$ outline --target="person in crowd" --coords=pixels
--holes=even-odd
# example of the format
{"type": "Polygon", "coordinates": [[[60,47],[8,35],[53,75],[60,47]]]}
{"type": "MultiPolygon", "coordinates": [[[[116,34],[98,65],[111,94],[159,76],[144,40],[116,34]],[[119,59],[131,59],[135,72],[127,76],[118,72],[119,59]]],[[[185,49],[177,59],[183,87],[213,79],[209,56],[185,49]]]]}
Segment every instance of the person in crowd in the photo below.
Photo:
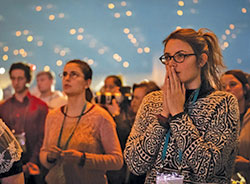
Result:
{"type": "Polygon", "coordinates": [[[61,92],[57,90],[56,91],[54,90],[55,80],[55,76],[53,72],[49,71],[40,71],[36,76],[37,86],[40,93],[37,97],[46,102],[49,108],[49,109],[53,110],[52,109],[60,107],[66,104],[67,102],[67,97],[61,92]]]}
{"type": "MultiPolygon", "coordinates": [[[[130,123],[131,127],[132,127],[133,124],[135,119],[135,116],[141,104],[144,97],[151,92],[160,90],[160,89],[156,83],[152,81],[144,81],[138,84],[134,84],[132,88],[133,90],[131,105],[131,108],[133,112],[134,113],[130,123]]],[[[129,180],[128,184],[143,184],[145,181],[146,174],[141,175],[139,176],[135,175],[132,173],[130,173],[129,180]]]]}
{"type": "Polygon", "coordinates": [[[136,114],[144,97],[145,96],[150,93],[154,91],[156,91],[160,90],[160,89],[156,83],[152,81],[144,81],[138,84],[134,84],[132,88],[133,90],[133,97],[131,103],[131,108],[134,114],[136,114]]]}
{"type": "Polygon", "coordinates": [[[31,82],[32,76],[31,70],[28,64],[20,62],[18,63],[13,63],[10,68],[9,73],[13,88],[14,88],[15,92],[13,96],[0,105],[0,116],[15,136],[19,142],[23,150],[22,163],[23,161],[23,169],[25,176],[25,183],[34,183],[41,182],[40,172],[39,153],[43,138],[44,130],[44,126],[45,120],[48,110],[47,105],[42,101],[34,96],[30,94],[28,87],[30,82],[31,82]]]}
{"type": "Polygon", "coordinates": [[[45,129],[45,135],[42,147],[40,151],[40,158],[41,162],[49,171],[46,177],[46,183],[51,184],[57,183],[64,184],[79,184],[84,183],[93,184],[100,183],[107,184],[106,171],[109,170],[119,170],[123,164],[123,160],[122,153],[115,127],[115,123],[113,119],[106,110],[97,105],[92,104],[86,100],[86,91],[90,91],[89,87],[92,79],[92,70],[86,62],[79,60],[70,60],[64,67],[62,75],[62,79],[63,89],[68,98],[68,103],[60,108],[49,112],[46,120],[45,129]]]}
{"type": "Polygon", "coordinates": [[[2,120],[1,118],[0,120],[0,153],[1,157],[0,168],[0,183],[5,184],[11,183],[12,184],[24,184],[24,175],[22,169],[22,165],[21,158],[22,150],[18,142],[12,133],[2,120]]]}
{"type": "Polygon", "coordinates": [[[246,180],[248,184],[250,184],[250,90],[248,82],[246,75],[243,71],[239,70],[227,70],[221,77],[221,79],[223,90],[231,93],[236,96],[236,97],[238,101],[240,114],[240,127],[239,146],[238,155],[236,156],[235,165],[235,172],[239,172],[246,180]]]}
{"type": "MultiPolygon", "coordinates": [[[[130,107],[130,103],[128,99],[125,95],[125,91],[123,91],[124,87],[121,79],[122,78],[117,75],[110,75],[105,78],[103,90],[102,92],[105,94],[109,93],[117,98],[113,99],[111,104],[104,104],[103,107],[112,115],[114,119],[116,124],[116,128],[119,140],[121,145],[122,151],[124,150],[126,141],[130,132],[131,126],[130,128],[131,116],[132,112],[130,107]]],[[[124,164],[122,168],[120,170],[116,171],[108,171],[107,174],[109,184],[123,184],[128,182],[129,173],[127,169],[127,166],[124,164]]]]}
{"type": "Polygon", "coordinates": [[[173,32],[163,41],[164,45],[164,53],[160,58],[166,69],[165,81],[161,91],[152,93],[144,98],[129,136],[124,153],[125,160],[129,168],[133,173],[138,175],[147,173],[145,183],[149,184],[164,180],[170,175],[176,181],[184,180],[184,183],[229,183],[231,176],[237,148],[239,112],[237,100],[232,94],[218,90],[220,86],[220,72],[224,67],[221,52],[216,35],[212,32],[204,28],[197,31],[190,29],[179,29],[173,32]]]}

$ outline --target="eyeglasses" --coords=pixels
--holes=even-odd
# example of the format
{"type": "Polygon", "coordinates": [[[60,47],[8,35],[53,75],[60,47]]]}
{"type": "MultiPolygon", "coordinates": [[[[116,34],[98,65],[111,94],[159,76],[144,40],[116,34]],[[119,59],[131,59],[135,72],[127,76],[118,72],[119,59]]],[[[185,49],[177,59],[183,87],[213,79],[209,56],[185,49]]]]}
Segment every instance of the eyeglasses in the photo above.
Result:
{"type": "Polygon", "coordinates": [[[68,72],[70,73],[66,72],[60,73],[59,76],[61,78],[65,78],[69,75],[70,80],[71,79],[75,79],[81,76],[83,76],[77,72],[73,71],[72,72],[68,72]]]}
{"type": "Polygon", "coordinates": [[[172,58],[173,58],[173,59],[176,63],[180,63],[184,62],[185,58],[189,56],[195,55],[195,56],[197,55],[193,53],[189,54],[186,54],[178,52],[176,53],[172,56],[168,55],[170,54],[165,54],[160,57],[159,59],[164,65],[169,63],[172,58]]]}

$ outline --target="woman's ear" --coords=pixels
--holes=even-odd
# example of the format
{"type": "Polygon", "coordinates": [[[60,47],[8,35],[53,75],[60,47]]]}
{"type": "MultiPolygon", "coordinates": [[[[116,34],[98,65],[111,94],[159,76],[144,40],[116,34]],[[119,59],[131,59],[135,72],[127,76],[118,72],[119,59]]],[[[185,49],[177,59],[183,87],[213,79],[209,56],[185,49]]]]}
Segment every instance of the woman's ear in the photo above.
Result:
{"type": "Polygon", "coordinates": [[[208,55],[206,53],[202,53],[200,57],[200,61],[199,66],[202,67],[206,64],[208,59],[208,55]]]}

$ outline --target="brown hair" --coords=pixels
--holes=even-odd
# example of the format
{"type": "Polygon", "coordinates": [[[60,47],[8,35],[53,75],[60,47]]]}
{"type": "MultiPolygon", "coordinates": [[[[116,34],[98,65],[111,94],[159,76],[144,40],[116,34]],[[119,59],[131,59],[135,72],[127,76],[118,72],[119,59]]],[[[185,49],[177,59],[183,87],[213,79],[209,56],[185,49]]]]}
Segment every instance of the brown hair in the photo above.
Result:
{"type": "MultiPolygon", "coordinates": [[[[84,61],[77,59],[73,60],[71,60],[66,63],[66,65],[72,63],[74,63],[78,65],[84,75],[84,79],[86,80],[90,79],[90,80],[92,79],[92,75],[93,73],[91,67],[84,61]]],[[[86,92],[86,100],[90,102],[91,102],[91,101],[93,97],[92,90],[91,92],[90,88],[87,88],[85,92],[86,92]]]]}
{"type": "Polygon", "coordinates": [[[177,39],[185,42],[189,44],[192,48],[197,56],[197,63],[199,63],[202,54],[205,53],[208,55],[208,60],[201,70],[201,77],[202,81],[208,81],[211,86],[215,86],[217,89],[221,89],[220,76],[221,72],[225,67],[224,63],[223,62],[223,57],[219,45],[217,36],[211,31],[205,28],[202,28],[197,31],[193,29],[179,29],[171,33],[163,42],[164,46],[166,46],[166,45],[170,39],[177,39]]]}

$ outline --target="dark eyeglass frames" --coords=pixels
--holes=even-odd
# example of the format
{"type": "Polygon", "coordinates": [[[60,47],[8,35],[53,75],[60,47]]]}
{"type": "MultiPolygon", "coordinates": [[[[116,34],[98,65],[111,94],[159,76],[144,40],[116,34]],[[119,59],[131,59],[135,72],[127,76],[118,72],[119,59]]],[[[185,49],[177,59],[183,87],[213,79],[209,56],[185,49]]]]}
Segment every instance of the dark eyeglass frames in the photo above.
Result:
{"type": "Polygon", "coordinates": [[[180,63],[184,62],[185,58],[193,55],[197,56],[196,55],[195,53],[187,54],[186,54],[179,52],[178,52],[176,53],[172,56],[168,55],[170,54],[165,54],[160,57],[159,59],[164,65],[169,63],[172,58],[173,58],[173,59],[176,63],[180,63]]]}

